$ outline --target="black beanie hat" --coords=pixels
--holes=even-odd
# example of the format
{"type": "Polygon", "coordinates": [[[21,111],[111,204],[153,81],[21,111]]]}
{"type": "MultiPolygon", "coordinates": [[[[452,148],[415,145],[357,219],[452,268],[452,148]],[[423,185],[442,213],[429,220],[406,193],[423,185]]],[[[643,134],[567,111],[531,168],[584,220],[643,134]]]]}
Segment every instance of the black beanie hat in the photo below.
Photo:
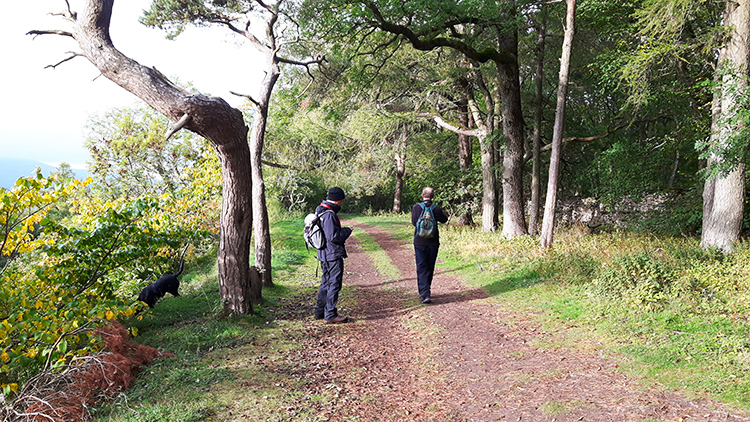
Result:
{"type": "Polygon", "coordinates": [[[328,190],[327,196],[327,200],[336,201],[343,200],[345,197],[344,191],[341,188],[337,187],[333,187],[328,190]]]}

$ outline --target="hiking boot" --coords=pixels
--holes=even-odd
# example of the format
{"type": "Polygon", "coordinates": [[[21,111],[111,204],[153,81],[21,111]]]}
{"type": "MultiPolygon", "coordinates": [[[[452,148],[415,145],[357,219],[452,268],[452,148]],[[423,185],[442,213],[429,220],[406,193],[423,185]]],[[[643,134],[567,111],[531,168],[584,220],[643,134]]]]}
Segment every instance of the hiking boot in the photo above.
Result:
{"type": "Polygon", "coordinates": [[[336,317],[324,321],[326,325],[327,324],[334,324],[345,323],[349,321],[347,317],[340,316],[336,316],[336,317]]]}
{"type": "Polygon", "coordinates": [[[425,304],[429,304],[433,302],[429,296],[427,297],[422,298],[421,303],[425,304]]]}
{"type": "Polygon", "coordinates": [[[314,314],[314,318],[317,320],[319,320],[324,319],[324,315],[322,314],[314,314]]]}

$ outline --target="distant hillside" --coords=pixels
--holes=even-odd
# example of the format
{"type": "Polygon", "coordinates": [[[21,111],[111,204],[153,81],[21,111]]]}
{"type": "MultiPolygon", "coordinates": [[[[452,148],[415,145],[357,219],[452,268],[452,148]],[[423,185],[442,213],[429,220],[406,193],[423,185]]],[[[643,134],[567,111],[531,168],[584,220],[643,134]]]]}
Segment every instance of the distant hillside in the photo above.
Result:
{"type": "MultiPolygon", "coordinates": [[[[9,188],[13,185],[18,178],[31,175],[34,171],[36,167],[40,167],[45,177],[57,169],[55,167],[33,160],[22,159],[4,158],[0,157],[0,187],[9,188]]],[[[87,175],[86,170],[74,170],[75,176],[79,179],[84,179],[87,175]]]]}

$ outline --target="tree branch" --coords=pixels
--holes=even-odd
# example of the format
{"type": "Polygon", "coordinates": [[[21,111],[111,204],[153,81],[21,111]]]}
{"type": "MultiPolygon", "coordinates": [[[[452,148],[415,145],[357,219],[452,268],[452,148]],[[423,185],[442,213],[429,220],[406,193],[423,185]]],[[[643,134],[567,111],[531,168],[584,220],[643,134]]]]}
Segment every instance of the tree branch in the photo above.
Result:
{"type": "Polygon", "coordinates": [[[185,113],[175,124],[170,127],[165,136],[165,140],[169,140],[172,135],[184,127],[188,122],[190,118],[189,114],[185,113]]]}
{"type": "Polygon", "coordinates": [[[34,30],[27,32],[26,35],[33,35],[35,39],[38,35],[54,35],[67,36],[73,38],[75,38],[73,34],[73,33],[67,31],[57,30],[34,30]]]}
{"type": "Polygon", "coordinates": [[[424,40],[410,29],[407,26],[399,25],[386,21],[375,3],[370,0],[363,0],[363,4],[371,11],[375,20],[374,25],[382,30],[390,33],[404,36],[417,50],[426,51],[430,51],[439,47],[448,47],[459,51],[468,57],[482,63],[492,61],[496,63],[509,64],[514,62],[514,58],[507,54],[504,54],[494,49],[489,48],[479,51],[461,40],[440,37],[424,40]]]}
{"type": "Polygon", "coordinates": [[[480,133],[480,129],[467,129],[458,127],[444,121],[441,116],[433,113],[417,113],[417,117],[428,118],[433,120],[441,127],[450,131],[461,135],[477,137],[480,133]]]}
{"type": "Polygon", "coordinates": [[[56,67],[76,57],[83,56],[83,54],[73,52],[69,52],[67,53],[71,55],[70,56],[54,64],[49,65],[44,68],[49,68],[56,69],[56,67]]]}
{"type": "Polygon", "coordinates": [[[259,102],[252,97],[252,96],[247,94],[243,94],[237,93],[233,91],[230,91],[230,93],[236,96],[238,96],[243,97],[247,99],[252,103],[253,103],[259,110],[261,106],[259,102]]]}
{"type": "Polygon", "coordinates": [[[318,169],[324,166],[324,164],[321,164],[313,166],[305,167],[301,168],[283,164],[261,160],[262,164],[270,167],[282,169],[302,171],[309,171],[318,169]]]}

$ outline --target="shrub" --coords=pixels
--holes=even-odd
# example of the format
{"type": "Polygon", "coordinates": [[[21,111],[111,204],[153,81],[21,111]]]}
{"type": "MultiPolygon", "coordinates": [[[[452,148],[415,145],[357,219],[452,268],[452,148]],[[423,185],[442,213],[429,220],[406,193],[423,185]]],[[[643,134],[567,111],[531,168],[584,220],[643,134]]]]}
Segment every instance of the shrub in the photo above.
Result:
{"type": "Polygon", "coordinates": [[[633,255],[623,256],[604,268],[599,276],[593,281],[591,292],[596,296],[609,299],[621,299],[634,307],[644,307],[648,309],[652,309],[662,303],[669,297],[675,277],[674,273],[669,267],[659,260],[645,253],[640,253],[633,255]]]}

